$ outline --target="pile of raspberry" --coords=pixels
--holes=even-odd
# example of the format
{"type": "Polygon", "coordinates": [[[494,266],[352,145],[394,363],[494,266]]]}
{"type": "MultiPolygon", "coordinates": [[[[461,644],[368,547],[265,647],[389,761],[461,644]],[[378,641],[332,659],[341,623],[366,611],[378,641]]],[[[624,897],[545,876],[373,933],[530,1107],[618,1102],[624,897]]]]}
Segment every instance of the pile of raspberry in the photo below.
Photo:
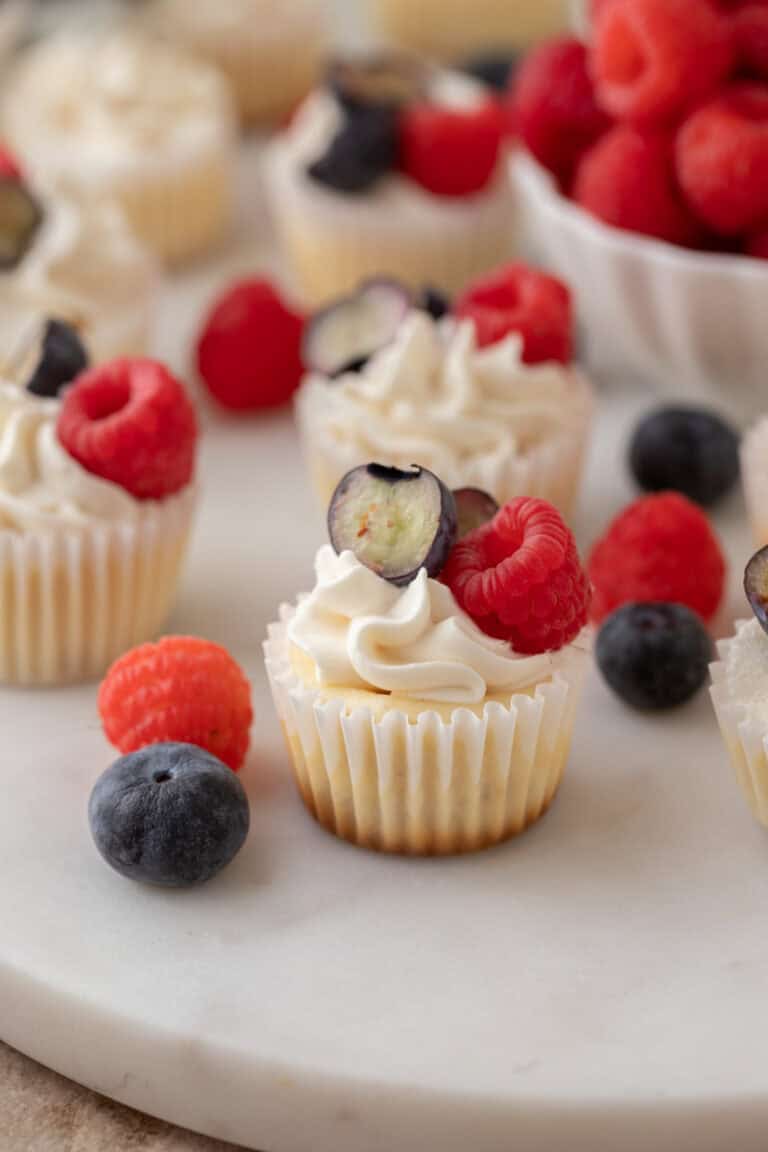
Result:
{"type": "Polygon", "coordinates": [[[768,0],[591,0],[592,30],[588,44],[569,38],[549,42],[527,58],[509,93],[514,129],[532,154],[555,176],[562,191],[589,212],[613,226],[686,247],[768,258],[768,0]]]}

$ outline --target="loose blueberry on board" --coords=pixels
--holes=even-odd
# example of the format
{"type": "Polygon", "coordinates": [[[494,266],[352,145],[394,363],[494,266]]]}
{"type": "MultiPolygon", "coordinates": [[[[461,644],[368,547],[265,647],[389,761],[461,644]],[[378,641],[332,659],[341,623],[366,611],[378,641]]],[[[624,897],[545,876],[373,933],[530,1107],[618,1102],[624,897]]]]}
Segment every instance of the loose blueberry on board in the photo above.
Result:
{"type": "Polygon", "coordinates": [[[75,328],[60,320],[53,318],[47,321],[41,343],[40,357],[26,385],[27,391],[37,396],[49,398],[55,398],[64,386],[70,383],[89,366],[88,354],[75,328]]]}
{"type": "Polygon", "coordinates": [[[315,314],[305,329],[302,352],[304,364],[308,369],[332,378],[349,371],[359,371],[374,353],[391,343],[412,305],[412,298],[407,288],[393,280],[376,278],[363,283],[356,293],[339,300],[315,314]]]}
{"type": "Polygon", "coordinates": [[[435,320],[439,320],[451,312],[451,302],[448,296],[444,293],[430,285],[426,285],[422,289],[418,305],[425,311],[435,320]]]}
{"type": "Polygon", "coordinates": [[[457,536],[457,515],[453,493],[431,472],[415,465],[408,471],[372,463],[354,469],[344,476],[335,490],[328,512],[328,525],[331,542],[336,552],[352,551],[360,562],[385,579],[398,586],[408,585],[424,567],[431,578],[437,576],[443,568],[457,536]]]}
{"type": "Polygon", "coordinates": [[[109,865],[124,877],[146,883],[174,887],[189,886],[207,881],[231,861],[243,845],[249,829],[249,808],[246,794],[237,776],[221,761],[196,745],[177,743],[159,743],[118,759],[97,781],[90,796],[88,813],[91,831],[98,850],[109,865]]]}
{"type": "Polygon", "coordinates": [[[391,110],[413,101],[424,95],[428,71],[414,58],[394,53],[384,53],[357,60],[351,59],[337,60],[331,64],[327,77],[328,86],[346,111],[355,111],[362,108],[386,109],[391,110]]]}
{"type": "Polygon", "coordinates": [[[768,634],[768,546],[762,548],[754,554],[747,564],[744,576],[744,590],[751,608],[762,629],[768,634]]]}
{"type": "Polygon", "coordinates": [[[603,676],[611,689],[630,706],[640,710],[668,710],[683,704],[695,695],[705,683],[712,654],[711,640],[699,617],[681,603],[628,603],[611,614],[602,625],[596,641],[596,659],[603,676]]]}
{"type": "Polygon", "coordinates": [[[734,429],[713,411],[689,407],[660,407],[646,416],[637,427],[631,441],[629,453],[630,468],[640,488],[646,491],[677,490],[701,505],[708,507],[718,502],[733,488],[739,477],[739,438],[734,429]]]}
{"type": "Polygon", "coordinates": [[[396,167],[398,152],[398,126],[397,111],[385,105],[347,109],[345,120],[323,155],[309,165],[307,172],[311,179],[338,192],[352,195],[364,192],[374,185],[384,174],[396,167]]]}
{"type": "Polygon", "coordinates": [[[466,487],[453,492],[456,505],[458,522],[458,538],[461,539],[477,528],[493,519],[499,510],[499,504],[491,495],[481,489],[470,487],[466,487]]]}
{"type": "Polygon", "coordinates": [[[42,210],[38,202],[17,178],[10,176],[0,177],[0,270],[11,270],[17,266],[26,254],[42,222],[43,216],[42,210]]]}
{"type": "Polygon", "coordinates": [[[461,62],[458,67],[461,71],[491,88],[501,93],[506,92],[512,81],[521,62],[522,57],[519,53],[511,52],[487,52],[482,54],[473,56],[461,62]]]}

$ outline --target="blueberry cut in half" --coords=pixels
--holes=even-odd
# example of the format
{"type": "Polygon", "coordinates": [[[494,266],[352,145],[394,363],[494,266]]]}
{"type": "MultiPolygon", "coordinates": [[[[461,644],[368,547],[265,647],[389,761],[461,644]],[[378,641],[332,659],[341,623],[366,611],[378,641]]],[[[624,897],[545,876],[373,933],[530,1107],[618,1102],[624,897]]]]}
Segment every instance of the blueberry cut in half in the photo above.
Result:
{"type": "Polygon", "coordinates": [[[70,383],[89,366],[88,354],[77,332],[73,327],[61,320],[49,319],[46,324],[41,343],[40,357],[34,370],[26,385],[27,391],[39,397],[55,398],[64,386],[70,383]]]}
{"type": "Polygon", "coordinates": [[[641,421],[634,432],[629,451],[630,468],[640,488],[649,492],[674,490],[705,507],[713,506],[733,488],[739,478],[739,436],[716,412],[706,409],[679,406],[657,408],[641,421]]]}
{"type": "Polygon", "coordinates": [[[398,118],[396,109],[386,107],[362,107],[347,110],[343,124],[324,153],[307,167],[307,173],[312,180],[340,193],[352,195],[364,193],[396,166],[398,153],[398,118]]]}
{"type": "Polygon", "coordinates": [[[458,522],[458,537],[461,539],[476,529],[493,519],[499,510],[499,505],[493,496],[478,488],[468,487],[454,491],[458,522]]]}
{"type": "Polygon", "coordinates": [[[423,567],[431,578],[439,574],[457,537],[457,515],[453,493],[431,472],[416,465],[407,470],[372,463],[354,469],[345,475],[337,487],[329,506],[328,525],[331,542],[336,552],[352,551],[360,562],[385,579],[398,586],[408,585],[423,567]]]}
{"type": "Polygon", "coordinates": [[[43,211],[37,200],[18,179],[10,177],[0,177],[0,270],[6,271],[13,270],[22,260],[31,246],[43,219],[43,211]]]}
{"type": "Polygon", "coordinates": [[[395,280],[379,278],[364,282],[354,294],[344,297],[315,314],[306,327],[303,339],[303,361],[307,368],[330,378],[361,370],[373,354],[392,342],[411,307],[412,302],[409,290],[395,280]]]}
{"type": "Polygon", "coordinates": [[[493,52],[489,51],[461,61],[459,67],[461,71],[498,92],[506,92],[515,76],[522,58],[519,53],[509,52],[493,52]]]}
{"type": "Polygon", "coordinates": [[[753,613],[763,630],[768,634],[768,545],[755,553],[749,561],[746,567],[744,577],[744,590],[753,613]]]}
{"type": "Polygon", "coordinates": [[[428,284],[422,289],[419,301],[419,306],[435,320],[439,320],[450,313],[452,305],[448,296],[438,289],[428,284]]]}
{"type": "Polygon", "coordinates": [[[596,659],[601,672],[610,688],[625,702],[636,709],[657,711],[675,708],[692,698],[705,683],[712,654],[711,639],[700,618],[682,604],[648,602],[627,604],[614,611],[603,623],[596,641],[596,659]]]}
{"type": "Polygon", "coordinates": [[[236,774],[208,751],[187,743],[159,743],[120,758],[98,778],[90,797],[88,812],[92,835],[100,854],[113,869],[129,879],[156,885],[178,887],[189,886],[207,881],[228,864],[242,847],[249,829],[249,807],[245,792],[236,774]]]}

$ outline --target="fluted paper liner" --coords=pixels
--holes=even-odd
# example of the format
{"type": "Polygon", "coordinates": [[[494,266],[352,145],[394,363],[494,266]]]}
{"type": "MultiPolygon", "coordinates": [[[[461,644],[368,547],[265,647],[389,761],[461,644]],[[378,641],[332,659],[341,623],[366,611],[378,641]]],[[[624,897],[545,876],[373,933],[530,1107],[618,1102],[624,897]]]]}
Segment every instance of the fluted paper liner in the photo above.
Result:
{"type": "MultiPolygon", "coordinates": [[[[441,477],[453,488],[477,487],[490,493],[500,505],[522,495],[544,499],[553,504],[567,520],[571,520],[578,499],[589,440],[594,405],[591,387],[583,376],[579,378],[583,386],[573,408],[572,421],[568,426],[549,435],[520,455],[500,459],[494,454],[467,455],[462,463],[461,474],[441,477]]],[[[306,464],[321,507],[326,508],[339,481],[349,470],[370,460],[370,451],[360,451],[352,441],[344,441],[329,434],[322,421],[323,412],[314,412],[302,388],[296,402],[297,420],[306,464]]],[[[413,463],[410,457],[377,453],[379,463],[405,467],[413,463]]]]}
{"type": "Polygon", "coordinates": [[[307,307],[316,308],[354,290],[364,279],[388,275],[419,291],[428,284],[453,296],[459,293],[470,281],[500,265],[514,250],[514,218],[508,191],[500,182],[475,196],[455,199],[433,197],[434,205],[416,221],[391,212],[371,194],[355,198],[314,185],[300,169],[295,169],[281,142],[273,144],[265,168],[265,185],[271,214],[280,242],[296,277],[297,287],[307,307]]]}
{"type": "Polygon", "coordinates": [[[744,436],[741,449],[741,473],[746,505],[754,540],[758,547],[768,545],[768,417],[763,417],[744,436]]]}
{"type": "Polygon", "coordinates": [[[196,493],[191,486],[178,495],[143,509],[140,521],[132,523],[85,522],[82,526],[66,526],[47,532],[19,532],[0,528],[0,683],[16,685],[43,685],[79,681],[99,676],[124,650],[156,636],[170,610],[189,534],[196,493]]]}
{"type": "Polygon", "coordinates": [[[710,692],[719,726],[740,787],[756,819],[768,828],[768,729],[757,721],[749,718],[745,706],[731,696],[726,679],[726,662],[731,640],[722,640],[717,645],[720,660],[710,666],[712,682],[710,692]]]}
{"type": "Polygon", "coordinates": [[[270,626],[265,648],[266,665],[276,709],[285,735],[298,788],[308,810],[325,829],[357,845],[385,852],[419,855],[440,855],[476,851],[518,834],[541,817],[552,801],[563,778],[587,656],[587,647],[572,645],[562,653],[562,664],[549,680],[533,687],[530,694],[514,694],[507,705],[488,701],[480,714],[458,706],[447,719],[426,702],[414,721],[394,706],[378,720],[367,706],[347,707],[342,698],[324,698],[322,689],[307,685],[290,666],[287,626],[294,609],[283,605],[279,622],[270,626]]]}

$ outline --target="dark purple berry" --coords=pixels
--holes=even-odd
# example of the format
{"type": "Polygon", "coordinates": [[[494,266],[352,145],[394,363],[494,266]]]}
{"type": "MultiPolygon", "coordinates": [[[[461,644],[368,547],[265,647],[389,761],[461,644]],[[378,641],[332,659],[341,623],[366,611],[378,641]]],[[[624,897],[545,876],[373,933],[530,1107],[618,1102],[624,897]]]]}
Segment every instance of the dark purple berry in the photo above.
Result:
{"type": "Polygon", "coordinates": [[[360,562],[391,583],[402,586],[411,582],[423,567],[431,578],[439,574],[457,537],[457,517],[453,493],[431,472],[417,466],[404,470],[372,463],[354,469],[345,475],[335,490],[328,512],[329,535],[336,553],[351,550],[360,562]]]}
{"type": "Polygon", "coordinates": [[[744,575],[744,590],[748,601],[755,616],[763,630],[768,634],[768,546],[762,548],[753,555],[746,567],[744,575]]]}
{"type": "Polygon", "coordinates": [[[692,698],[705,683],[712,654],[711,640],[698,615],[681,604],[661,603],[629,603],[614,611],[602,624],[596,642],[596,660],[603,676],[611,689],[630,706],[642,710],[665,710],[675,708],[692,698]]]}
{"type": "Polygon", "coordinates": [[[306,327],[303,340],[303,362],[308,369],[332,378],[348,371],[360,371],[374,353],[391,343],[412,305],[410,292],[397,281],[381,278],[367,281],[352,295],[344,297],[315,314],[306,327]]]}
{"type": "Polygon", "coordinates": [[[398,113],[390,107],[372,107],[348,109],[342,126],[332,140],[325,153],[308,167],[308,175],[314,180],[338,192],[353,195],[367,191],[387,172],[395,168],[398,154],[398,113]]]}
{"type": "Polygon", "coordinates": [[[62,388],[71,382],[88,367],[89,361],[88,354],[75,328],[60,320],[48,318],[42,335],[39,357],[26,386],[28,391],[37,396],[50,398],[57,397],[62,388]]]}
{"type": "Polygon", "coordinates": [[[716,412],[690,407],[661,407],[645,417],[636,429],[631,442],[629,456],[631,470],[640,488],[649,492],[674,490],[705,507],[715,504],[731,490],[739,477],[739,439],[737,434],[716,412]]]}
{"type": "Polygon", "coordinates": [[[99,777],[91,793],[88,812],[91,830],[96,846],[107,863],[124,877],[150,884],[180,887],[201,883],[211,878],[232,860],[244,843],[249,829],[249,804],[238,776],[216,757],[194,745],[182,743],[158,743],[118,759],[99,777]]]}
{"type": "Polygon", "coordinates": [[[426,286],[422,289],[419,306],[435,320],[439,320],[451,312],[451,302],[448,296],[439,290],[431,286],[426,286]]]}
{"type": "Polygon", "coordinates": [[[459,64],[460,70],[475,79],[483,83],[490,88],[503,93],[507,91],[515,75],[521,61],[520,54],[512,52],[488,52],[468,58],[459,64]]]}
{"type": "Polygon", "coordinates": [[[488,493],[478,488],[467,487],[453,491],[457,511],[458,527],[458,538],[461,539],[477,528],[493,519],[499,510],[499,506],[496,500],[488,493]]]}
{"type": "Polygon", "coordinates": [[[43,212],[37,200],[18,179],[10,177],[0,177],[0,270],[6,271],[14,269],[21,261],[28,251],[43,220],[43,212]]]}

